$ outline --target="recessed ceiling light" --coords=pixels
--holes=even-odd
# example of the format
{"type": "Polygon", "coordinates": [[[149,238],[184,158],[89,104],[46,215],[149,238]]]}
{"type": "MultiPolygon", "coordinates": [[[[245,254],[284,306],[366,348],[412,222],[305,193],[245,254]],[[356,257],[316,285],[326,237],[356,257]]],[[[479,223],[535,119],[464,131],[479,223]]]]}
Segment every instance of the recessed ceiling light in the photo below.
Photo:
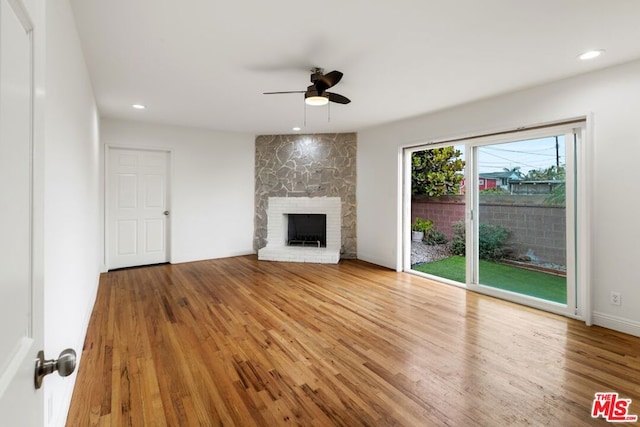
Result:
{"type": "Polygon", "coordinates": [[[145,109],[146,107],[145,105],[139,104],[134,104],[131,106],[135,109],[145,109]]]}
{"type": "Polygon", "coordinates": [[[299,127],[293,127],[292,130],[295,131],[299,131],[302,129],[299,127]]]}
{"type": "Polygon", "coordinates": [[[597,50],[593,50],[587,51],[579,55],[579,59],[584,60],[594,59],[595,58],[601,55],[605,51],[602,49],[595,49],[597,50]]]}

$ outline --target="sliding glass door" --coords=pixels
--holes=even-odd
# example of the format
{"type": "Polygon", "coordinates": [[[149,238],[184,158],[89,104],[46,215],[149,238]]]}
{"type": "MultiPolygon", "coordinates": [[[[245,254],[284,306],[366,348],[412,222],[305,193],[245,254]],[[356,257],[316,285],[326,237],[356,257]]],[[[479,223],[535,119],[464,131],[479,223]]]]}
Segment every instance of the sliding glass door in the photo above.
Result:
{"type": "Polygon", "coordinates": [[[573,314],[576,309],[575,255],[575,151],[578,135],[573,129],[555,129],[550,132],[535,132],[532,138],[520,139],[523,135],[511,135],[505,140],[476,141],[472,148],[475,161],[474,179],[477,183],[473,196],[473,216],[469,224],[473,234],[473,280],[468,283],[471,289],[550,310],[573,314]]]}
{"type": "MultiPolygon", "coordinates": [[[[407,158],[411,158],[412,176],[405,175],[405,184],[412,187],[411,195],[405,190],[405,196],[412,201],[410,209],[405,209],[406,237],[418,217],[426,211],[430,229],[440,233],[442,249],[436,261],[416,263],[415,241],[411,252],[405,243],[405,254],[411,253],[413,261],[405,264],[405,269],[479,292],[554,312],[573,316],[580,315],[580,302],[584,301],[586,292],[576,279],[579,249],[576,229],[579,225],[577,206],[579,160],[583,136],[583,122],[469,139],[451,145],[425,146],[408,149],[405,154],[405,165],[410,166],[407,158]],[[430,151],[431,157],[444,147],[452,147],[457,153],[463,167],[455,173],[464,175],[452,192],[434,197],[417,190],[430,187],[429,183],[420,187],[419,180],[437,176],[431,171],[416,177],[416,155],[430,151]]],[[[434,233],[423,239],[421,248],[433,241],[434,233]]]]}

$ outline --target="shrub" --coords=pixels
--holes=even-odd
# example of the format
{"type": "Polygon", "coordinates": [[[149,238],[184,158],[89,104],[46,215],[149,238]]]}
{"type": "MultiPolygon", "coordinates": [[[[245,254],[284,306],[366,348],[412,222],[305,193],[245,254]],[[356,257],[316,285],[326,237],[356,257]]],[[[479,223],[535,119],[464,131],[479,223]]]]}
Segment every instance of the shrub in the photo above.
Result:
{"type": "Polygon", "coordinates": [[[423,232],[428,232],[431,228],[433,226],[433,222],[430,220],[424,220],[424,219],[420,217],[416,217],[411,227],[412,231],[423,232]]]}
{"type": "Polygon", "coordinates": [[[436,197],[446,194],[458,194],[462,182],[464,178],[462,172],[464,169],[465,161],[461,159],[463,153],[452,145],[446,147],[434,148],[421,151],[417,151],[412,154],[412,194],[424,194],[432,197],[436,197]]]}
{"type": "Polygon", "coordinates": [[[428,245],[434,245],[443,244],[447,243],[446,235],[438,230],[431,228],[424,234],[423,242],[428,245]]]}
{"type": "MultiPolygon", "coordinates": [[[[480,259],[491,260],[496,260],[504,257],[504,245],[509,235],[509,231],[502,226],[480,223],[479,228],[479,255],[480,259]]],[[[452,239],[451,248],[453,254],[465,256],[466,236],[464,222],[460,221],[453,224],[454,234],[452,239]]]]}
{"type": "Polygon", "coordinates": [[[451,250],[454,255],[465,256],[466,239],[465,234],[465,223],[462,221],[458,221],[453,224],[453,236],[451,242],[451,250]]]}
{"type": "Polygon", "coordinates": [[[504,245],[509,236],[509,233],[507,229],[501,226],[481,223],[479,227],[479,254],[481,259],[492,260],[496,260],[502,258],[504,255],[504,245]]]}

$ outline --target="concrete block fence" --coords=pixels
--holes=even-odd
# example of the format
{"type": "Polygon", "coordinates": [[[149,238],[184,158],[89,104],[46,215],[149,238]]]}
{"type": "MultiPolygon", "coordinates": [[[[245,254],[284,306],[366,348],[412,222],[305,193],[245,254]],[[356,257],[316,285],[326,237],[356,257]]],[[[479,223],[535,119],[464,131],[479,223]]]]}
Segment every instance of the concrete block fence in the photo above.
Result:
{"type": "MultiPolygon", "coordinates": [[[[562,207],[547,206],[544,202],[544,197],[539,196],[488,195],[480,197],[479,210],[479,218],[482,223],[502,226],[511,232],[506,245],[512,249],[514,257],[527,256],[539,262],[548,262],[564,266],[566,262],[566,210],[562,207]]],[[[453,233],[453,223],[464,220],[465,214],[465,201],[464,196],[443,196],[438,198],[414,197],[412,201],[411,221],[414,221],[417,216],[433,221],[436,229],[442,232],[451,240],[453,233]]]]}

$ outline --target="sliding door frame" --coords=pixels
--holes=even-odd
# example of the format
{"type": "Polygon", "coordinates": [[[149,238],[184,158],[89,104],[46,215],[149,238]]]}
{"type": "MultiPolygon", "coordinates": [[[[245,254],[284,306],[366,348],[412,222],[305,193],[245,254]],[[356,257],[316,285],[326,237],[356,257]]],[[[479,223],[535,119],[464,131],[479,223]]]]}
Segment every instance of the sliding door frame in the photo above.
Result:
{"type": "Polygon", "coordinates": [[[466,151],[471,154],[466,171],[470,184],[467,188],[466,196],[467,218],[467,248],[466,252],[467,264],[467,288],[474,291],[562,315],[582,318],[583,306],[582,301],[577,298],[586,292],[577,279],[577,253],[579,244],[577,238],[578,214],[576,188],[576,155],[582,145],[583,126],[579,123],[558,126],[474,139],[466,144],[466,151]],[[566,208],[565,214],[566,222],[565,238],[566,244],[566,268],[567,296],[566,305],[496,288],[480,283],[479,276],[479,258],[478,251],[480,214],[479,205],[478,174],[475,168],[478,163],[478,149],[491,145],[531,140],[560,135],[565,136],[566,174],[565,194],[566,208]]]}
{"type": "Polygon", "coordinates": [[[405,147],[403,151],[403,168],[402,181],[403,185],[402,230],[402,265],[404,271],[423,276],[443,282],[554,313],[583,320],[589,325],[591,324],[591,289],[589,267],[591,241],[589,236],[591,204],[589,195],[591,150],[588,138],[592,133],[590,127],[592,122],[589,117],[582,117],[552,124],[496,132],[485,135],[474,136],[405,147]],[[525,296],[479,284],[477,248],[478,236],[478,180],[476,171],[478,147],[495,144],[534,139],[562,134],[567,138],[565,143],[566,157],[566,208],[567,228],[566,232],[567,248],[567,282],[576,284],[567,288],[567,304],[560,304],[525,296]],[[461,283],[421,273],[411,269],[411,241],[410,237],[411,215],[411,156],[413,152],[454,145],[465,145],[465,179],[467,190],[465,200],[466,252],[466,283],[461,283]]]}

